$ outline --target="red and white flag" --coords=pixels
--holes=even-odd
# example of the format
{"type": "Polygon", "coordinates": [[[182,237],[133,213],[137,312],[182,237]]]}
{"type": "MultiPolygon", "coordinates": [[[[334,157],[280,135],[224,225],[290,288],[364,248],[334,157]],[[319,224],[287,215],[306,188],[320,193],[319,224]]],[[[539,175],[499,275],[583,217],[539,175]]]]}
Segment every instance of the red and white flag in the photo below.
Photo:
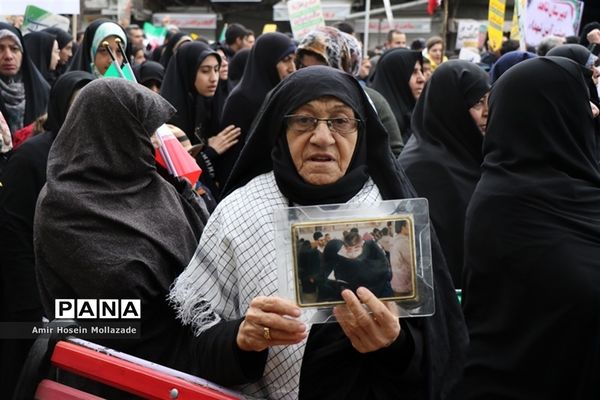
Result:
{"type": "Polygon", "coordinates": [[[163,124],[162,126],[157,129],[156,136],[160,145],[155,154],[156,160],[174,176],[188,180],[193,187],[196,184],[202,172],[195,160],[185,149],[169,128],[163,124]]]}
{"type": "Polygon", "coordinates": [[[429,0],[428,2],[428,6],[427,10],[430,15],[433,15],[436,9],[441,5],[442,1],[443,0],[429,0]]]}

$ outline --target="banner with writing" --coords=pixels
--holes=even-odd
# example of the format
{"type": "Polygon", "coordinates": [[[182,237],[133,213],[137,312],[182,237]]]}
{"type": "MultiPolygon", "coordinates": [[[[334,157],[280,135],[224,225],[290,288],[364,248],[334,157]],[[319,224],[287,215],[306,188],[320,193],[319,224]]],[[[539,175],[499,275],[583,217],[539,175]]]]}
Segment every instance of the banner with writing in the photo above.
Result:
{"type": "Polygon", "coordinates": [[[584,4],[582,1],[574,0],[530,0],[526,10],[525,39],[528,45],[537,46],[545,37],[552,36],[565,37],[567,36],[578,35],[584,4]]]}
{"type": "Polygon", "coordinates": [[[482,25],[480,21],[466,19],[457,20],[457,37],[455,47],[457,49],[461,49],[464,47],[472,47],[476,48],[479,47],[479,36],[480,29],[482,25]]]}
{"type": "Polygon", "coordinates": [[[291,28],[295,39],[300,40],[308,33],[316,28],[325,26],[320,0],[291,0],[287,2],[291,28]]]}

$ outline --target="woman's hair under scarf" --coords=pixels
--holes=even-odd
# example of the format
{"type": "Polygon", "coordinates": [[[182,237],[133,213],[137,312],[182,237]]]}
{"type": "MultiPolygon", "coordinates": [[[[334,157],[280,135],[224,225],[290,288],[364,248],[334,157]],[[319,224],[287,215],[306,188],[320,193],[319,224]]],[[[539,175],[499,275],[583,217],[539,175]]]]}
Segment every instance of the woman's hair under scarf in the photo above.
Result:
{"type": "Polygon", "coordinates": [[[81,46],[77,50],[72,60],[69,70],[80,70],[94,73],[95,67],[95,56],[98,46],[101,45],[101,41],[107,37],[112,35],[117,36],[123,41],[123,46],[127,54],[122,57],[129,59],[131,51],[131,46],[127,39],[127,35],[125,31],[121,26],[110,20],[106,19],[99,19],[94,21],[86,28],[81,46]]]}
{"type": "Polygon", "coordinates": [[[501,56],[494,64],[490,72],[490,78],[492,83],[499,79],[501,75],[505,73],[508,69],[517,64],[528,59],[537,57],[537,55],[533,53],[520,51],[511,51],[501,56]]]}
{"type": "Polygon", "coordinates": [[[44,125],[44,129],[51,132],[54,137],[57,135],[64,122],[72,100],[72,97],[75,91],[85,86],[95,78],[92,74],[84,71],[70,71],[60,76],[55,82],[50,91],[50,100],[48,108],[48,117],[44,125]]]}
{"type": "Polygon", "coordinates": [[[41,31],[37,32],[31,32],[23,38],[25,47],[32,61],[38,70],[46,80],[48,83],[52,83],[54,79],[52,74],[53,72],[49,69],[52,56],[54,43],[57,39],[56,36],[46,32],[41,31]]]}
{"type": "Polygon", "coordinates": [[[104,298],[130,297],[150,301],[158,294],[167,293],[169,286],[190,260],[195,250],[197,243],[185,206],[175,188],[164,180],[157,171],[150,137],[175,111],[171,105],[159,95],[136,83],[120,79],[98,79],[85,86],[74,103],[51,149],[48,161],[47,183],[40,195],[35,217],[35,241],[38,278],[50,298],[58,292],[68,292],[77,297],[104,298]]]}
{"type": "Polygon", "coordinates": [[[410,116],[415,105],[416,101],[410,89],[409,82],[417,62],[422,63],[423,57],[420,52],[399,48],[386,51],[381,57],[377,64],[376,70],[371,79],[370,86],[382,95],[387,100],[391,107],[398,123],[398,125],[406,142],[410,133],[410,116]]]}
{"type": "Polygon", "coordinates": [[[412,124],[413,134],[399,158],[400,163],[420,196],[430,198],[430,216],[438,232],[448,265],[456,286],[461,288],[461,279],[463,259],[463,236],[465,215],[469,200],[480,177],[480,165],[483,159],[482,150],[483,136],[469,112],[470,108],[490,90],[488,75],[483,69],[471,62],[460,60],[450,60],[440,65],[427,83],[412,114],[412,124]]]}
{"type": "MultiPolygon", "coordinates": [[[[364,161],[369,175],[377,186],[383,199],[415,198],[414,190],[390,149],[388,136],[368,98],[355,78],[339,70],[324,66],[315,66],[297,71],[274,88],[269,98],[263,105],[251,130],[246,144],[225,188],[227,194],[247,183],[256,176],[273,170],[274,164],[271,158],[272,151],[281,137],[285,136],[284,115],[305,103],[323,96],[332,96],[341,100],[357,112],[357,117],[363,120],[363,144],[366,155],[364,161]]],[[[436,315],[424,320],[425,363],[427,371],[427,383],[433,398],[448,391],[459,377],[467,341],[464,323],[438,241],[432,233],[432,247],[434,255],[436,298],[436,315]]],[[[319,196],[318,186],[314,186],[313,196],[319,196]]],[[[293,165],[287,168],[296,169],[293,165]]]]}
{"type": "Polygon", "coordinates": [[[205,98],[198,93],[195,87],[195,82],[197,71],[202,62],[209,56],[214,56],[220,65],[221,61],[220,55],[206,44],[201,42],[191,42],[189,43],[184,43],[179,49],[167,68],[160,93],[166,99],[176,108],[177,112],[169,122],[183,130],[191,139],[193,143],[197,143],[194,132],[198,118],[202,119],[205,116],[197,114],[209,112],[198,102],[202,102],[205,98]]]}
{"type": "Polygon", "coordinates": [[[20,31],[13,26],[7,23],[0,22],[0,36],[9,36],[15,40],[17,45],[22,50],[22,62],[18,77],[10,82],[0,81],[0,110],[4,115],[10,127],[12,133],[24,126],[29,125],[46,112],[49,92],[49,85],[30,59],[28,53],[23,44],[23,39],[20,31]],[[19,113],[22,117],[19,121],[11,120],[11,115],[7,112],[7,108],[13,108],[13,105],[15,110],[19,109],[19,113]],[[25,102],[24,111],[20,110],[23,101],[25,102]],[[24,98],[21,97],[24,91],[24,98]],[[21,88],[17,87],[23,84],[21,88]]]}

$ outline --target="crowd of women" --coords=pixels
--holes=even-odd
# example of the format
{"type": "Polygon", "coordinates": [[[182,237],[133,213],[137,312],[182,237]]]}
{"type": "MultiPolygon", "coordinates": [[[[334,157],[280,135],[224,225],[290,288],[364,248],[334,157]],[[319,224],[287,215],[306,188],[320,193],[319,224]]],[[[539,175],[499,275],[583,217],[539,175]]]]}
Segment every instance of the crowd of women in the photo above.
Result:
{"type": "MultiPolygon", "coordinates": [[[[365,79],[361,44],[353,35],[332,27],[319,28],[297,41],[279,32],[258,35],[234,23],[224,43],[204,43],[179,32],[170,32],[166,43],[139,65],[132,55],[131,31],[103,18],[90,24],[72,58],[72,37],[56,28],[23,36],[17,28],[0,22],[0,113],[4,117],[0,184],[0,322],[53,320],[55,298],[135,298],[143,304],[140,340],[99,340],[104,345],[237,389],[254,398],[349,399],[600,399],[600,124],[598,120],[598,57],[582,44],[558,45],[542,58],[520,50],[507,53],[494,62],[491,74],[475,63],[443,58],[443,40],[428,40],[426,51],[388,47],[365,79]],[[383,200],[424,197],[429,201],[435,313],[428,317],[398,318],[391,303],[383,302],[366,287],[340,292],[344,303],[333,308],[337,323],[311,324],[305,310],[279,295],[274,218],[274,211],[285,207],[348,203],[376,205],[383,200]],[[198,185],[172,176],[156,161],[152,135],[167,123],[203,170],[198,185]],[[137,82],[102,77],[113,63],[132,63],[137,82]],[[463,288],[462,307],[454,291],[463,288]],[[423,74],[427,64],[434,72],[423,74]]],[[[0,341],[0,384],[11,393],[32,341],[25,340],[0,341]]],[[[112,399],[128,396],[70,377],[70,384],[112,399]]],[[[600,42],[600,30],[585,30],[585,41],[600,42]]],[[[373,242],[364,247],[385,257],[383,248],[373,242]]]]}

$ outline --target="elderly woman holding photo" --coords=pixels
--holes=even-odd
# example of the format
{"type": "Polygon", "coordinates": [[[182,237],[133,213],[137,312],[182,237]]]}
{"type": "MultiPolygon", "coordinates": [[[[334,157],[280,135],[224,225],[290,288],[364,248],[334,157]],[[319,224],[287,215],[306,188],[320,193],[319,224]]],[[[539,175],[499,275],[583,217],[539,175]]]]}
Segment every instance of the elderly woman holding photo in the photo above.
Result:
{"type": "MultiPolygon", "coordinates": [[[[466,330],[439,244],[432,234],[436,311],[434,316],[401,320],[366,288],[341,293],[346,304],[334,309],[340,323],[306,326],[307,318],[293,302],[278,297],[273,210],[290,206],[343,203],[376,203],[382,200],[415,197],[412,187],[391,153],[387,134],[359,83],[350,75],[330,67],[316,66],[299,70],[275,88],[257,116],[252,130],[224,192],[230,194],[223,199],[209,220],[193,259],[177,280],[171,292],[171,298],[180,318],[201,337],[213,327],[228,324],[235,331],[234,340],[218,344],[237,352],[241,370],[260,372],[258,379],[246,382],[240,389],[246,394],[263,398],[442,399],[450,391],[460,374],[467,341],[466,330]]],[[[212,376],[216,381],[226,380],[229,366],[216,366],[212,376]]]]}

